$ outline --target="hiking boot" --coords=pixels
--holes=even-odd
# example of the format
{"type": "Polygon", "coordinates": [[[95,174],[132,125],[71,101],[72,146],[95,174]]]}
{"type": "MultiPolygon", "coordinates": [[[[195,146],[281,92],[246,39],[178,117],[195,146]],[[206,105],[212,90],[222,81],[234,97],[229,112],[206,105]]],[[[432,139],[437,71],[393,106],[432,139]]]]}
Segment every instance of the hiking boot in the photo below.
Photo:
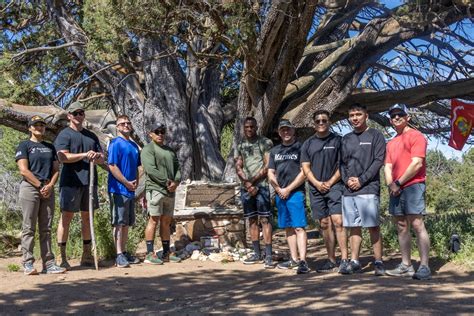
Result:
{"type": "Polygon", "coordinates": [[[319,273],[327,273],[334,272],[338,271],[338,268],[336,264],[329,260],[327,260],[324,265],[323,265],[315,270],[319,273]]]}
{"type": "Polygon", "coordinates": [[[289,260],[281,263],[280,262],[277,266],[277,268],[286,270],[291,269],[297,269],[298,267],[298,262],[292,259],[289,260]]]}
{"type": "Polygon", "coordinates": [[[69,263],[67,262],[69,261],[63,260],[62,261],[59,266],[60,267],[66,269],[66,271],[72,270],[71,269],[71,267],[69,263]]]}
{"type": "Polygon", "coordinates": [[[413,267],[412,265],[408,266],[403,263],[399,263],[396,268],[391,270],[386,270],[386,275],[393,276],[406,276],[411,277],[413,276],[415,272],[413,267]]]}
{"type": "Polygon", "coordinates": [[[38,273],[38,272],[34,267],[33,263],[31,262],[27,262],[23,264],[24,272],[25,275],[37,275],[38,273]]]}
{"type": "Polygon", "coordinates": [[[275,264],[273,263],[272,258],[271,256],[267,256],[264,261],[264,268],[267,269],[273,269],[275,268],[275,264]]]}
{"type": "Polygon", "coordinates": [[[123,252],[123,253],[127,260],[129,264],[136,264],[140,263],[140,260],[136,257],[132,255],[127,252],[123,252]]]}
{"type": "Polygon", "coordinates": [[[91,246],[90,244],[86,244],[84,245],[83,246],[83,251],[80,264],[83,267],[93,267],[94,265],[94,259],[91,252],[91,246]]]}
{"type": "Polygon", "coordinates": [[[46,264],[43,268],[42,273],[45,274],[59,274],[64,273],[68,270],[66,268],[58,266],[53,262],[46,264]]]}
{"type": "Polygon", "coordinates": [[[430,280],[431,278],[431,272],[429,267],[424,265],[420,265],[420,266],[416,272],[417,273],[414,273],[412,277],[413,279],[422,280],[430,280]]]}
{"type": "Polygon", "coordinates": [[[165,262],[177,263],[181,262],[181,258],[178,257],[173,253],[162,254],[162,261],[165,262]]]}
{"type": "Polygon", "coordinates": [[[311,270],[308,266],[306,261],[304,260],[300,260],[298,264],[297,273],[298,274],[306,274],[310,272],[311,270]]]}
{"type": "Polygon", "coordinates": [[[125,268],[130,267],[129,263],[126,257],[123,253],[119,254],[118,254],[116,258],[116,266],[119,268],[125,268]]]}
{"type": "Polygon", "coordinates": [[[144,263],[156,265],[162,265],[163,263],[163,261],[154,253],[148,253],[145,258],[144,263]]]}
{"type": "Polygon", "coordinates": [[[385,270],[384,265],[382,261],[375,261],[374,264],[374,272],[375,276],[384,276],[385,274],[385,270]]]}
{"type": "Polygon", "coordinates": [[[244,264],[250,264],[263,263],[263,259],[259,255],[255,254],[252,254],[243,261],[244,264]]]}

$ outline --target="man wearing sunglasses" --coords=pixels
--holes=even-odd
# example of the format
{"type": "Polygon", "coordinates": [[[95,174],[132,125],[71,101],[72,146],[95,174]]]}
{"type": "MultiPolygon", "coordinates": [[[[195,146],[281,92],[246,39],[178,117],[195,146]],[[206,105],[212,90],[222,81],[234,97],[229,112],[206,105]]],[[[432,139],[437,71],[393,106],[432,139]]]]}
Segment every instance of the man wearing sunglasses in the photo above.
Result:
{"type": "Polygon", "coordinates": [[[385,161],[385,177],[389,190],[390,197],[389,210],[390,214],[394,216],[394,221],[397,226],[399,243],[402,256],[402,261],[395,269],[386,271],[386,274],[393,276],[410,276],[415,279],[426,280],[431,279],[431,272],[428,265],[430,239],[424,224],[423,217],[426,213],[425,206],[425,190],[426,166],[425,161],[427,146],[427,141],[423,134],[408,125],[410,118],[406,106],[396,104],[389,109],[390,121],[397,134],[387,145],[387,153],[385,161]],[[421,263],[416,273],[411,263],[411,242],[410,227],[411,225],[417,237],[417,242],[421,263]]]}
{"type": "MultiPolygon", "coordinates": [[[[94,266],[94,261],[91,252],[91,237],[89,219],[89,162],[92,161],[96,164],[104,164],[104,155],[99,140],[95,134],[83,127],[85,117],[84,106],[79,102],[74,102],[69,106],[67,116],[69,122],[69,126],[62,130],[57,136],[54,144],[58,155],[59,160],[63,165],[61,172],[59,188],[60,192],[59,202],[60,200],[61,217],[58,225],[57,238],[61,254],[61,262],[60,266],[65,268],[70,269],[66,254],[66,245],[68,238],[70,223],[75,213],[80,212],[81,216],[82,224],[83,252],[81,260],[81,266],[94,266]]],[[[95,178],[94,189],[94,209],[99,208],[97,192],[97,171],[94,167],[95,178]]]]}
{"type": "Polygon", "coordinates": [[[342,213],[341,200],[343,188],[339,168],[341,144],[342,137],[330,131],[330,113],[325,110],[319,110],[314,113],[313,117],[315,130],[315,135],[306,140],[302,147],[302,168],[308,180],[310,193],[310,199],[313,218],[319,220],[328,256],[328,260],[321,266],[317,269],[317,273],[334,272],[338,270],[335,253],[336,247],[336,240],[340,247],[342,263],[346,265],[348,260],[347,245],[347,239],[345,230],[342,225],[342,213]]]}
{"type": "Polygon", "coordinates": [[[116,121],[117,137],[111,140],[108,147],[108,164],[110,172],[108,178],[108,189],[110,201],[111,223],[114,228],[114,242],[116,246],[116,266],[120,268],[130,267],[128,265],[139,263],[138,259],[126,250],[129,226],[133,226],[135,222],[135,191],[138,185],[138,167],[141,166],[139,149],[136,143],[131,140],[131,135],[133,131],[132,125],[128,116],[124,115],[119,115],[116,121]]]}
{"type": "Polygon", "coordinates": [[[170,227],[174,212],[174,208],[175,192],[180,181],[181,176],[178,159],[174,151],[169,147],[165,145],[165,139],[167,131],[166,126],[160,122],[152,126],[149,133],[151,140],[143,149],[141,155],[142,165],[146,173],[145,191],[146,191],[147,210],[149,215],[149,219],[145,231],[145,237],[147,250],[147,254],[144,263],[157,265],[165,262],[179,262],[180,258],[173,255],[170,251],[170,227]],[[163,250],[161,258],[160,259],[154,251],[154,244],[155,232],[159,221],[160,223],[160,234],[163,250]]]}

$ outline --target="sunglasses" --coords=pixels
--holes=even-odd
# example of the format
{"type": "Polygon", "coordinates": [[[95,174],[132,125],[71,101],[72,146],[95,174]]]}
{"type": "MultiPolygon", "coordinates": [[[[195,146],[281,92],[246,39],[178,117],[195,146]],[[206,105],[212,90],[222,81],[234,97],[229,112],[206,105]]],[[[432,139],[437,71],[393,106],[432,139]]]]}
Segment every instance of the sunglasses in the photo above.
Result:
{"type": "Polygon", "coordinates": [[[315,123],[318,124],[327,124],[328,122],[328,120],[326,119],[322,119],[320,120],[319,119],[315,120],[315,123]]]}
{"type": "Polygon", "coordinates": [[[73,116],[84,116],[85,112],[83,111],[75,111],[71,113],[73,116]]]}
{"type": "Polygon", "coordinates": [[[402,112],[400,112],[396,113],[390,114],[390,118],[393,119],[397,117],[403,117],[407,116],[407,114],[402,112]]]}
{"type": "Polygon", "coordinates": [[[116,124],[119,126],[126,126],[124,125],[132,126],[132,123],[130,122],[123,122],[116,124]]]}
{"type": "Polygon", "coordinates": [[[162,129],[157,129],[159,130],[156,130],[153,132],[157,135],[161,135],[159,134],[163,135],[166,134],[166,130],[162,129]]]}

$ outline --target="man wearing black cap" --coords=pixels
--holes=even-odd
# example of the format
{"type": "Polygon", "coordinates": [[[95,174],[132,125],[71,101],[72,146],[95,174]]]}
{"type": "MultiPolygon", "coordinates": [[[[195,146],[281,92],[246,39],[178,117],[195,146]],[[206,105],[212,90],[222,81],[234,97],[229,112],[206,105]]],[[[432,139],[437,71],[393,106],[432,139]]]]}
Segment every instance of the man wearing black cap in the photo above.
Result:
{"type": "MultiPolygon", "coordinates": [[[[91,237],[89,217],[89,179],[90,173],[89,164],[92,160],[95,164],[104,164],[104,155],[98,137],[92,132],[83,127],[83,123],[85,119],[85,113],[83,105],[79,102],[74,102],[67,110],[68,112],[67,117],[69,121],[69,126],[62,130],[57,136],[54,144],[58,153],[59,160],[63,165],[61,173],[59,186],[60,192],[60,201],[61,217],[58,226],[57,238],[61,253],[61,257],[62,261],[60,266],[69,269],[71,265],[67,262],[66,249],[66,245],[68,237],[70,223],[75,213],[80,212],[82,223],[83,252],[81,260],[81,266],[94,266],[94,261],[91,252],[91,237]]],[[[94,167],[95,178],[94,189],[94,209],[99,208],[97,192],[97,171],[94,167]]]]}
{"type": "Polygon", "coordinates": [[[267,167],[269,156],[269,152],[273,145],[271,141],[265,137],[257,135],[257,123],[254,117],[247,117],[244,121],[244,139],[237,146],[234,157],[235,160],[236,172],[241,182],[241,197],[244,213],[244,217],[249,220],[250,234],[254,250],[254,254],[250,256],[243,261],[244,264],[251,264],[260,263],[264,260],[260,249],[259,232],[259,220],[262,227],[263,237],[265,245],[265,260],[264,267],[268,269],[274,268],[272,260],[272,226],[270,222],[271,212],[270,196],[269,191],[268,184],[266,180],[268,171],[267,167]]]}
{"type": "Polygon", "coordinates": [[[20,143],[17,149],[15,157],[22,179],[19,191],[19,200],[21,205],[23,218],[22,224],[21,245],[24,273],[28,275],[38,274],[34,266],[34,255],[33,250],[35,243],[34,239],[37,225],[38,224],[39,237],[41,257],[43,262],[43,273],[63,273],[66,269],[56,266],[51,244],[51,229],[54,215],[55,203],[54,186],[58,179],[59,173],[59,164],[57,160],[57,155],[54,146],[44,140],[45,129],[46,123],[42,117],[35,115],[29,119],[28,128],[30,135],[30,139],[20,143]]]}
{"type": "Polygon", "coordinates": [[[146,189],[147,210],[149,215],[149,219],[145,231],[145,237],[147,249],[147,254],[144,262],[150,264],[163,264],[163,262],[179,262],[180,258],[170,253],[170,227],[174,211],[174,204],[175,192],[180,181],[181,176],[178,159],[174,151],[169,147],[165,145],[165,138],[167,130],[164,124],[159,123],[153,125],[150,130],[149,135],[152,141],[145,146],[141,153],[141,162],[146,174],[146,180],[145,185],[146,189]],[[160,259],[154,251],[154,239],[158,221],[160,222],[160,233],[163,249],[162,257],[160,259]]]}
{"type": "Polygon", "coordinates": [[[399,243],[403,261],[393,270],[387,270],[386,274],[393,276],[411,276],[415,279],[426,280],[431,278],[431,272],[428,265],[430,239],[424,224],[423,217],[426,213],[425,206],[425,192],[426,166],[425,161],[427,146],[427,141],[423,134],[408,125],[410,119],[406,106],[396,104],[389,109],[390,121],[397,134],[387,145],[385,164],[385,177],[389,190],[390,197],[389,210],[390,214],[394,216],[394,220],[397,226],[399,243]],[[416,273],[411,263],[411,245],[410,224],[416,234],[421,263],[416,273]]]}
{"type": "Polygon", "coordinates": [[[275,200],[278,212],[278,226],[285,229],[287,240],[291,255],[290,260],[277,266],[281,269],[297,269],[297,274],[304,274],[310,272],[309,268],[306,261],[307,237],[305,229],[307,224],[305,208],[305,187],[304,185],[305,177],[300,167],[301,147],[301,143],[296,141],[294,125],[288,120],[282,119],[279,124],[278,131],[282,143],[272,148],[270,152],[268,171],[268,178],[270,183],[274,188],[276,193],[275,200]]]}

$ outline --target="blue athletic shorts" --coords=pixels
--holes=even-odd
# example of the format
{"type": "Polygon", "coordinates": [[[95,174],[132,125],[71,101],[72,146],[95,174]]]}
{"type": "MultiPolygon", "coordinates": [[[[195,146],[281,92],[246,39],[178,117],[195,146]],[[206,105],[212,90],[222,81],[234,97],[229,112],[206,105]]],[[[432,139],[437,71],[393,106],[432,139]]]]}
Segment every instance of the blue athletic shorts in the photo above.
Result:
{"type": "Polygon", "coordinates": [[[109,193],[110,202],[111,220],[111,224],[114,226],[133,226],[135,223],[135,199],[132,197],[127,197],[121,194],[109,193]]]}
{"type": "Polygon", "coordinates": [[[345,227],[362,227],[367,228],[372,227],[376,227],[380,225],[379,206],[380,202],[379,200],[379,196],[374,194],[362,194],[364,195],[347,196],[343,196],[342,201],[343,225],[345,227]]]}
{"type": "Polygon", "coordinates": [[[306,214],[305,209],[305,196],[303,191],[297,191],[290,194],[288,198],[284,200],[277,195],[276,195],[275,199],[278,212],[278,224],[279,228],[303,228],[307,226],[306,214]]]}
{"type": "Polygon", "coordinates": [[[424,183],[416,183],[404,188],[403,188],[400,195],[395,197],[390,196],[389,213],[394,216],[419,215],[426,215],[425,201],[425,197],[426,187],[424,183]]]}
{"type": "Polygon", "coordinates": [[[258,186],[258,191],[256,195],[252,196],[243,188],[241,188],[241,199],[245,218],[260,217],[270,217],[271,213],[270,194],[267,186],[258,186]]]}

